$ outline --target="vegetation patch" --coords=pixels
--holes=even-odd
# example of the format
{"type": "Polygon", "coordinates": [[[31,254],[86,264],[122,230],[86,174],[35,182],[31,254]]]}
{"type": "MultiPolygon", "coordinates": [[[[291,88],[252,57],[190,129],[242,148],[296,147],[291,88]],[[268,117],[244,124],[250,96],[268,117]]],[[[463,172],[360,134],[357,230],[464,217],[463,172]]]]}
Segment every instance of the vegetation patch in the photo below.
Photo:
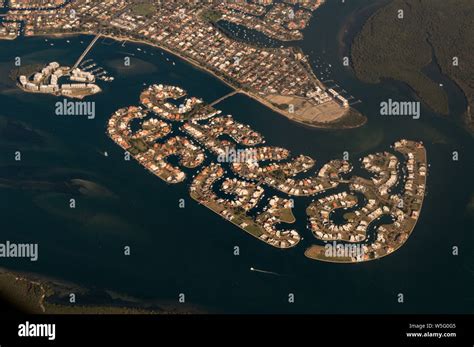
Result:
{"type": "Polygon", "coordinates": [[[441,72],[455,82],[463,91],[468,101],[469,107],[465,115],[465,121],[469,128],[474,132],[474,117],[473,113],[474,99],[474,58],[472,54],[474,50],[474,23],[472,19],[474,14],[474,2],[470,0],[422,0],[416,1],[395,0],[377,11],[365,24],[353,43],[351,52],[353,67],[358,78],[369,83],[377,83],[384,79],[393,79],[407,83],[416,93],[423,102],[436,112],[445,115],[450,114],[447,94],[439,85],[422,72],[429,64],[438,64],[441,72]]]}
{"type": "Polygon", "coordinates": [[[133,6],[132,5],[131,11],[133,15],[148,17],[154,14],[156,10],[154,4],[150,3],[141,3],[133,6]]]}
{"type": "Polygon", "coordinates": [[[221,13],[218,11],[211,9],[206,9],[202,11],[201,16],[202,19],[211,23],[215,23],[219,21],[222,17],[222,13],[221,13]]]}

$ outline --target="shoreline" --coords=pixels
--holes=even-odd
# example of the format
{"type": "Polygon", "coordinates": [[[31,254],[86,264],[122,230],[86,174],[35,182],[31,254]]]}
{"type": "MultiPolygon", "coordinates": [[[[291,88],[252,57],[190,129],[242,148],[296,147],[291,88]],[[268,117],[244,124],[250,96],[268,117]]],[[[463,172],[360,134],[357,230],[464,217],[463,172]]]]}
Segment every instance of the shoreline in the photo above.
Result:
{"type": "MultiPolygon", "coordinates": [[[[314,122],[316,123],[305,122],[290,116],[289,114],[280,109],[264,97],[255,94],[237,87],[223,77],[213,71],[190,58],[176,52],[165,46],[140,39],[131,38],[126,36],[116,36],[109,34],[100,34],[104,37],[118,42],[125,41],[133,43],[142,44],[160,49],[190,64],[195,68],[204,72],[216,78],[227,86],[239,93],[251,98],[278,114],[294,122],[313,128],[331,130],[341,130],[357,128],[367,124],[368,118],[352,107],[348,107],[343,114],[335,120],[326,122],[314,122]],[[341,121],[345,120],[349,117],[353,118],[355,115],[363,120],[353,125],[340,125],[341,121]]],[[[99,34],[92,32],[75,32],[73,33],[41,34],[30,35],[24,37],[47,37],[60,38],[64,37],[86,35],[95,36],[99,34]]],[[[316,77],[313,72],[312,77],[316,77]]],[[[318,107],[318,104],[313,107],[318,107]]]]}
{"type": "Polygon", "coordinates": [[[86,97],[101,93],[102,89],[97,93],[92,94],[78,95],[66,95],[60,92],[46,92],[29,90],[23,87],[18,83],[17,82],[17,87],[21,90],[26,93],[35,94],[51,95],[57,97],[62,97],[81,100],[86,97]]]}
{"type": "MultiPolygon", "coordinates": [[[[268,245],[280,250],[290,249],[298,245],[300,243],[298,242],[286,248],[275,246],[263,240],[258,236],[247,230],[243,228],[239,225],[234,222],[234,221],[227,219],[218,212],[213,209],[209,207],[204,203],[200,201],[193,196],[193,194],[189,194],[192,199],[199,205],[204,207],[209,210],[213,212],[227,222],[229,222],[233,225],[237,227],[239,229],[250,235],[256,239],[268,245]]],[[[284,222],[290,224],[294,223],[296,220],[295,218],[294,221],[290,222],[284,222]]]]}
{"type": "Polygon", "coordinates": [[[105,288],[100,290],[101,294],[108,296],[111,301],[104,304],[84,303],[79,302],[69,306],[58,301],[68,296],[69,290],[82,298],[92,298],[90,288],[70,282],[35,273],[18,271],[0,267],[0,294],[3,300],[6,300],[25,313],[34,314],[175,314],[208,313],[204,308],[198,305],[188,304],[183,305],[164,300],[155,302],[147,302],[135,297],[130,297],[126,294],[105,288]]]}

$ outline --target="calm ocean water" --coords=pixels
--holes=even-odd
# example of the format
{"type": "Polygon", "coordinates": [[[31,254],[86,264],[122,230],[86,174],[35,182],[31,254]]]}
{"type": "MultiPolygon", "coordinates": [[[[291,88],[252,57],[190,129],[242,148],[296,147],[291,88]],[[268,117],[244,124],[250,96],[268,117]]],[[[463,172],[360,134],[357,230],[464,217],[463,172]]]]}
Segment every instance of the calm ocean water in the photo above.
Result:
{"type": "Polygon", "coordinates": [[[429,162],[428,192],[417,227],[405,245],[391,256],[369,263],[350,265],[321,263],[304,258],[303,251],[315,239],[306,228],[304,209],[310,199],[296,199],[296,226],[305,238],[299,247],[284,252],[265,245],[191,200],[187,192],[189,181],[171,187],[150,174],[134,161],[124,161],[122,152],[105,134],[107,120],[117,108],[137,104],[140,91],[150,83],[178,84],[192,94],[210,102],[229,92],[229,88],[211,76],[168,54],[144,45],[100,40],[88,57],[107,69],[117,80],[105,86],[104,92],[87,100],[96,100],[96,118],[92,120],[54,115],[56,97],[21,93],[7,77],[16,56],[22,57],[22,64],[57,62],[71,66],[92,38],[88,36],[56,39],[22,38],[12,42],[0,42],[0,188],[0,204],[2,215],[1,240],[40,243],[39,262],[1,260],[0,266],[64,279],[87,287],[112,290],[147,300],[177,300],[178,293],[185,293],[187,301],[220,312],[374,313],[379,312],[421,313],[440,312],[473,312],[474,267],[472,223],[465,212],[469,199],[474,192],[472,178],[474,142],[457,120],[465,102],[461,92],[433,68],[428,73],[445,83],[454,114],[445,119],[423,108],[421,119],[384,118],[379,115],[379,102],[389,99],[410,100],[415,98],[409,87],[388,80],[380,85],[368,85],[356,80],[351,71],[340,64],[349,47],[340,38],[340,29],[354,30],[360,23],[354,15],[371,1],[361,0],[342,5],[338,1],[330,2],[317,12],[301,46],[310,57],[315,67],[363,102],[356,107],[370,118],[363,128],[345,131],[324,131],[295,124],[245,96],[237,95],[219,104],[219,108],[262,133],[269,144],[288,148],[295,154],[303,153],[316,159],[318,166],[348,151],[354,164],[366,154],[388,149],[396,139],[405,138],[424,141],[429,162]],[[76,178],[92,181],[104,188],[95,195],[78,194],[62,183],[76,178]],[[67,203],[72,196],[77,199],[77,209],[70,210],[67,203]],[[13,161],[13,153],[19,149],[23,155],[20,163],[13,161]],[[123,67],[123,57],[132,54],[130,68],[123,67]],[[251,267],[278,273],[273,275],[249,271],[251,267]],[[461,154],[458,163],[450,160],[455,149],[461,154]],[[397,293],[404,293],[405,304],[397,304],[397,293]],[[131,246],[131,256],[123,256],[124,245],[131,246]],[[288,293],[295,293],[295,304],[288,304],[288,293]],[[460,256],[451,255],[452,246],[459,246],[460,256]],[[178,207],[181,197],[187,202],[184,210],[178,207]],[[233,256],[234,246],[240,246],[240,256],[233,256]]]}

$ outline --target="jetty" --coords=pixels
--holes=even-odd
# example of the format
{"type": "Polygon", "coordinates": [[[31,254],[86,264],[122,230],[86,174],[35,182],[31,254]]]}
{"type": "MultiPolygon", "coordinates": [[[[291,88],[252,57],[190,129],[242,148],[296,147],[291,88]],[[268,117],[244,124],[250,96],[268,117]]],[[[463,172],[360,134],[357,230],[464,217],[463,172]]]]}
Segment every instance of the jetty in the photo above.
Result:
{"type": "Polygon", "coordinates": [[[233,96],[241,92],[239,90],[235,90],[230,93],[227,94],[211,103],[210,105],[211,107],[216,105],[228,98],[233,96]]]}
{"type": "Polygon", "coordinates": [[[89,52],[97,41],[97,40],[103,35],[99,33],[99,34],[94,37],[94,38],[85,50],[78,59],[74,65],[72,69],[74,69],[78,67],[81,62],[89,52]]]}

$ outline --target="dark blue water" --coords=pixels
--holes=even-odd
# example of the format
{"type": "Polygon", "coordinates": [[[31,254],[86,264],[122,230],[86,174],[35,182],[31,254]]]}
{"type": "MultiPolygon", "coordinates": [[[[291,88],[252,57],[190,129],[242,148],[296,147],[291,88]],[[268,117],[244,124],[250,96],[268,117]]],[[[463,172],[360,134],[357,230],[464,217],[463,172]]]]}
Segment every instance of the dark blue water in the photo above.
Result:
{"type": "Polygon", "coordinates": [[[228,312],[299,312],[310,313],[409,312],[473,312],[474,267],[472,225],[466,210],[468,202],[474,191],[472,179],[474,145],[472,139],[453,117],[440,117],[423,107],[421,119],[384,118],[379,115],[379,103],[387,98],[409,100],[416,98],[406,85],[389,81],[377,86],[361,83],[340,63],[347,47],[340,34],[346,23],[358,24],[353,16],[371,2],[359,0],[342,5],[337,1],[326,4],[316,14],[301,46],[310,57],[332,65],[331,77],[362,102],[356,107],[370,118],[362,128],[344,131],[323,131],[296,124],[242,95],[231,97],[217,106],[263,134],[269,144],[288,148],[295,154],[306,154],[316,159],[318,167],[348,151],[354,165],[366,154],[386,150],[396,139],[405,138],[423,141],[427,149],[429,163],[428,192],[417,227],[405,245],[392,255],[376,261],[351,265],[322,263],[305,258],[302,251],[314,240],[306,225],[305,208],[311,199],[295,199],[296,227],[305,238],[298,247],[290,250],[278,250],[256,240],[189,198],[188,193],[189,180],[181,185],[168,185],[146,171],[134,161],[125,161],[121,150],[105,134],[107,120],[117,108],[137,104],[140,91],[149,83],[162,83],[182,86],[191,94],[210,102],[230,92],[229,88],[214,78],[172,56],[147,46],[99,41],[89,56],[117,78],[112,84],[103,84],[104,92],[88,99],[96,101],[96,119],[61,117],[54,114],[55,97],[21,93],[7,77],[16,56],[22,57],[23,64],[57,62],[71,66],[92,38],[83,36],[65,39],[21,38],[12,42],[0,42],[0,179],[0,205],[2,212],[1,239],[40,243],[39,261],[34,263],[1,259],[0,266],[47,275],[88,287],[110,289],[149,301],[166,300],[177,302],[178,293],[185,293],[187,301],[211,311],[228,312]],[[64,183],[76,178],[92,181],[109,192],[85,196],[64,183]],[[281,276],[251,272],[250,267],[276,272],[281,276]],[[131,67],[123,67],[123,57],[132,54],[131,67]],[[71,196],[77,199],[77,209],[71,210],[68,206],[71,196]],[[451,159],[454,149],[460,152],[460,160],[454,163],[451,159]],[[14,162],[14,151],[22,152],[22,162],[14,162]],[[405,304],[397,304],[397,293],[404,293],[405,304]],[[131,256],[124,256],[122,248],[127,245],[131,247],[131,256]],[[460,256],[452,256],[451,251],[455,245],[460,247],[460,256]],[[288,293],[295,293],[295,304],[288,304],[288,293]],[[240,246],[240,256],[233,256],[234,246],[240,246]],[[186,208],[179,208],[180,198],[185,199],[186,208]]]}

